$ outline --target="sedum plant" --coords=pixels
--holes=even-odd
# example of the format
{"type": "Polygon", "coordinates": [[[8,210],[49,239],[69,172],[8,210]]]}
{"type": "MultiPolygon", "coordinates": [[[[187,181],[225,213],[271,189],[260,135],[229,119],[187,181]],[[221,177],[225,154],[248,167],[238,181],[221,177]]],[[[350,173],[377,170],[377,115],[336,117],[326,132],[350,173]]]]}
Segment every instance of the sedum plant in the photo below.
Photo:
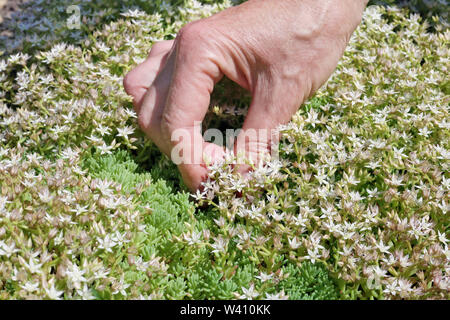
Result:
{"type": "Polygon", "coordinates": [[[276,267],[276,256],[284,255],[299,263],[304,261],[323,262],[338,282],[341,298],[448,298],[449,282],[448,220],[449,182],[449,132],[448,31],[432,34],[426,32],[427,24],[421,23],[418,15],[405,16],[403,12],[393,8],[368,7],[363,23],[356,32],[336,72],[324,88],[296,114],[291,123],[280,128],[283,139],[280,148],[281,158],[253,166],[255,170],[246,177],[232,175],[234,159],[231,155],[223,164],[213,164],[204,192],[196,194],[198,198],[214,207],[224,218],[224,226],[240,224],[252,237],[244,244],[254,249],[259,260],[276,267]],[[258,237],[264,237],[265,241],[257,243],[258,237]]]}
{"type": "MultiPolygon", "coordinates": [[[[23,12],[4,24],[0,73],[0,299],[429,299],[448,299],[449,286],[448,213],[450,180],[449,169],[449,48],[449,31],[439,19],[434,19],[434,32],[430,32],[428,20],[402,9],[370,5],[333,77],[296,115],[291,122],[281,128],[280,158],[253,165],[254,169],[246,178],[232,174],[233,155],[212,166],[203,192],[189,196],[174,165],[139,131],[131,102],[120,84],[124,74],[145,58],[153,42],[172,38],[185,23],[208,16],[233,4],[229,1],[123,1],[113,4],[102,1],[41,1],[27,3],[23,12]],[[84,22],[80,30],[70,30],[61,18],[69,5],[80,5],[84,22]]],[[[226,81],[219,85],[204,127],[238,126],[248,104],[248,96],[236,94],[226,81]]]]}

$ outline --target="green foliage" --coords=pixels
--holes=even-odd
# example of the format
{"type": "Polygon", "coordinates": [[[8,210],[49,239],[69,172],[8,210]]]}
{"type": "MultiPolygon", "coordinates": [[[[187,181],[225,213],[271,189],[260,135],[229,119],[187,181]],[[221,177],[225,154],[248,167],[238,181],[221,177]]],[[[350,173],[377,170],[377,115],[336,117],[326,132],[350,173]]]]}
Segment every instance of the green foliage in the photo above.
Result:
{"type": "Polygon", "coordinates": [[[326,268],[320,264],[313,264],[309,262],[305,262],[300,267],[292,265],[283,268],[283,272],[289,274],[289,277],[279,283],[278,288],[285,291],[290,298],[296,300],[333,300],[338,299],[338,292],[336,286],[330,277],[326,268]]]}
{"type": "Polygon", "coordinates": [[[202,204],[210,204],[223,220],[221,224],[227,228],[240,228],[239,249],[253,248],[252,259],[275,271],[281,254],[298,263],[306,261],[322,262],[339,285],[339,296],[344,299],[429,298],[445,299],[448,295],[448,201],[449,179],[448,154],[450,132],[448,128],[448,78],[444,70],[448,70],[448,31],[438,27],[431,34],[421,17],[396,8],[368,7],[364,15],[362,25],[357,29],[334,75],[319,92],[299,110],[290,123],[281,127],[280,156],[258,165],[252,164],[253,170],[244,178],[233,174],[234,156],[230,155],[223,163],[210,166],[209,179],[197,196],[202,204]]]}
{"type": "MultiPolygon", "coordinates": [[[[448,297],[448,248],[449,156],[448,104],[449,88],[448,32],[443,20],[434,20],[435,32],[430,34],[427,23],[408,11],[391,8],[369,7],[332,79],[281,129],[280,160],[258,167],[244,180],[232,174],[233,158],[211,167],[205,191],[190,198],[175,166],[139,131],[132,105],[120,82],[125,73],[145,58],[154,41],[173,38],[183,25],[231,6],[230,1],[174,1],[164,6],[162,1],[30,1],[23,12],[1,26],[3,54],[0,69],[0,299],[286,299],[427,298],[442,299],[448,297]],[[68,30],[65,18],[68,5],[79,5],[84,19],[80,30],[68,30]]],[[[225,80],[217,86],[204,127],[239,127],[251,98],[225,80]]]]}
{"type": "MultiPolygon", "coordinates": [[[[198,232],[207,230],[207,226],[211,224],[212,217],[207,215],[199,215],[195,217],[191,214],[193,209],[187,198],[187,194],[174,194],[161,179],[154,183],[151,174],[145,172],[139,173],[139,168],[126,150],[121,150],[107,156],[94,155],[84,160],[84,167],[96,178],[107,179],[120,183],[123,192],[133,195],[152,210],[144,219],[147,229],[147,235],[138,235],[139,252],[144,259],[150,259],[154,254],[165,257],[165,261],[170,261],[167,272],[174,277],[164,278],[165,297],[172,299],[232,299],[239,288],[244,287],[254,280],[257,273],[256,265],[249,260],[245,254],[239,254],[229,261],[227,269],[231,267],[232,272],[223,272],[224,268],[211,264],[211,257],[205,248],[188,247],[171,242],[171,237],[178,237],[189,230],[186,226],[196,225],[198,232]],[[136,195],[135,189],[141,189],[136,195]]],[[[310,263],[306,263],[300,269],[287,262],[283,268],[283,272],[289,276],[277,284],[265,285],[266,289],[272,293],[284,290],[291,299],[337,299],[336,288],[330,279],[326,270],[321,266],[316,266],[310,263]]],[[[130,266],[123,264],[124,272],[128,275],[129,281],[149,281],[145,273],[124,271],[130,266]]],[[[103,293],[97,293],[99,298],[106,298],[103,293]]],[[[159,287],[162,282],[157,282],[159,287]]]]}

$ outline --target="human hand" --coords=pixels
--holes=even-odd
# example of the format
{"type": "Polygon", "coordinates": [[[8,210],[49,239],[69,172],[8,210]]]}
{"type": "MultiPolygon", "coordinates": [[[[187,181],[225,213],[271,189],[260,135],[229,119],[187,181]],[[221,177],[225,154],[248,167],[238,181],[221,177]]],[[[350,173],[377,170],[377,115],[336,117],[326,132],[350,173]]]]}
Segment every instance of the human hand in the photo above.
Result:
{"type": "Polygon", "coordinates": [[[131,95],[141,128],[164,153],[170,156],[178,143],[182,144],[184,162],[177,164],[186,184],[193,191],[197,190],[207,173],[203,156],[214,161],[224,157],[224,149],[217,145],[205,142],[200,133],[200,125],[209,107],[211,91],[224,75],[252,93],[252,102],[240,133],[235,144],[235,152],[241,152],[248,158],[256,160],[261,153],[269,153],[274,135],[246,135],[247,130],[274,130],[278,125],[287,123],[302,103],[316,91],[331,75],[343,53],[351,35],[359,23],[367,0],[281,0],[249,0],[241,5],[227,9],[208,18],[193,22],[182,28],[174,40],[155,43],[146,61],[125,76],[124,85],[126,92],[131,95]],[[181,130],[185,133],[180,143],[176,133],[181,130]]]}

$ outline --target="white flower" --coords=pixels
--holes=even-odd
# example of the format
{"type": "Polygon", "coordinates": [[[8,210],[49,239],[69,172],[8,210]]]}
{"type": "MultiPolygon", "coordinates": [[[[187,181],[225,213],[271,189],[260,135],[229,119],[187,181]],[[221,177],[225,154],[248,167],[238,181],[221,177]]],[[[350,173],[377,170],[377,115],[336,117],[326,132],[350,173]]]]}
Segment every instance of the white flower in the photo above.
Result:
{"type": "Polygon", "coordinates": [[[226,240],[221,236],[218,237],[214,238],[215,241],[216,242],[211,245],[214,250],[212,250],[213,254],[215,252],[225,252],[227,247],[228,241],[226,240]]]}
{"type": "Polygon", "coordinates": [[[285,212],[277,213],[277,211],[275,210],[271,212],[271,215],[274,220],[278,222],[282,220],[283,220],[284,216],[285,216],[285,212]]]}
{"type": "Polygon", "coordinates": [[[402,182],[404,180],[404,176],[398,176],[395,174],[394,173],[391,177],[391,179],[385,179],[386,183],[387,183],[394,186],[399,186],[403,185],[402,182]]]}
{"type": "Polygon", "coordinates": [[[37,291],[39,288],[39,282],[33,282],[29,281],[19,287],[30,293],[37,291]]]}
{"type": "Polygon", "coordinates": [[[128,117],[133,118],[137,118],[137,115],[135,111],[131,109],[124,109],[124,110],[128,117]]]}
{"type": "Polygon", "coordinates": [[[350,193],[349,191],[349,195],[352,201],[357,202],[362,200],[365,199],[365,198],[360,195],[359,192],[355,191],[351,191],[350,193]]]}
{"type": "Polygon", "coordinates": [[[273,274],[267,274],[263,272],[261,272],[259,276],[256,276],[257,279],[261,280],[261,282],[265,282],[269,280],[273,279],[273,274]]]}
{"type": "Polygon", "coordinates": [[[111,150],[115,147],[111,145],[110,146],[106,145],[107,144],[103,141],[102,145],[96,147],[100,150],[101,155],[106,154],[111,154],[111,150]]]}
{"type": "Polygon", "coordinates": [[[119,245],[124,245],[122,244],[127,243],[131,241],[126,238],[126,233],[124,232],[122,233],[117,230],[114,234],[113,236],[113,240],[119,245]]]}
{"type": "Polygon", "coordinates": [[[128,136],[134,133],[134,128],[130,127],[131,126],[127,126],[123,128],[117,128],[118,133],[117,136],[120,136],[126,139],[127,139],[128,136]]]}
{"type": "Polygon", "coordinates": [[[48,283],[50,286],[49,288],[47,287],[44,288],[46,294],[49,299],[54,300],[60,300],[60,296],[65,292],[61,290],[61,291],[56,289],[54,283],[55,279],[53,278],[51,278],[48,282],[48,283]]]}
{"type": "Polygon", "coordinates": [[[12,240],[8,246],[3,240],[0,240],[0,256],[6,255],[5,256],[8,258],[10,258],[12,254],[13,254],[20,251],[17,249],[14,242],[12,240]]]}
{"type": "MultiPolygon", "coordinates": [[[[448,190],[450,189],[450,178],[446,179],[445,177],[442,177],[442,179],[441,183],[444,188],[448,190]]],[[[0,207],[1,209],[1,204],[0,207]]]]}
{"type": "Polygon", "coordinates": [[[133,10],[132,11],[131,9],[124,13],[121,13],[122,16],[132,18],[137,18],[142,17],[146,15],[146,13],[137,9],[133,10]]]}
{"type": "Polygon", "coordinates": [[[254,284],[251,284],[249,288],[247,289],[244,287],[241,288],[243,293],[243,295],[240,295],[240,299],[243,299],[252,300],[258,297],[259,295],[259,294],[254,288],[254,284]]]}
{"type": "Polygon", "coordinates": [[[386,142],[379,139],[375,140],[369,140],[370,144],[371,147],[373,148],[380,149],[384,149],[386,146],[386,142]]]}
{"type": "Polygon", "coordinates": [[[432,131],[430,131],[427,127],[426,125],[425,127],[424,127],[420,129],[419,130],[419,135],[421,136],[428,137],[432,131]]]}
{"type": "Polygon", "coordinates": [[[66,149],[62,151],[61,155],[63,159],[66,159],[72,161],[76,160],[79,155],[79,152],[69,147],[69,148],[66,149]]]}
{"type": "Polygon", "coordinates": [[[437,205],[438,208],[441,209],[444,215],[449,211],[450,207],[450,205],[446,203],[444,199],[443,198],[442,202],[437,205]]]}
{"type": "Polygon", "coordinates": [[[395,280],[389,282],[385,285],[385,289],[382,291],[386,294],[393,295],[391,296],[396,296],[399,291],[398,284],[398,283],[397,279],[393,279],[395,280]]]}
{"type": "Polygon", "coordinates": [[[20,62],[20,61],[22,57],[22,53],[19,53],[15,55],[11,55],[8,60],[8,63],[12,65],[17,63],[20,62]]]}
{"type": "Polygon", "coordinates": [[[375,197],[378,193],[378,189],[376,187],[373,189],[368,189],[366,190],[368,194],[368,197],[371,198],[375,197]]]}
{"type": "Polygon", "coordinates": [[[361,181],[357,179],[356,179],[353,174],[354,173],[347,174],[345,171],[344,173],[344,180],[348,183],[352,185],[356,185],[361,181]]]}
{"type": "Polygon", "coordinates": [[[445,245],[448,241],[449,243],[449,241],[446,236],[446,233],[445,232],[441,233],[442,232],[438,231],[438,238],[441,243],[445,245]]]}
{"type": "Polygon", "coordinates": [[[78,202],[75,209],[71,209],[70,211],[75,213],[76,215],[77,216],[88,211],[88,209],[87,211],[88,205],[84,206],[80,206],[80,205],[78,202]]]}
{"type": "Polygon", "coordinates": [[[297,237],[295,237],[291,239],[288,239],[289,245],[293,250],[297,249],[301,246],[301,242],[298,241],[297,237]]]}
{"type": "Polygon", "coordinates": [[[111,188],[112,182],[106,179],[102,180],[99,179],[95,180],[95,186],[101,193],[102,194],[107,197],[112,195],[112,191],[111,188]]]}
{"type": "Polygon", "coordinates": [[[106,269],[102,266],[101,268],[96,271],[94,275],[94,279],[104,279],[109,275],[110,271],[106,269]]]}
{"type": "Polygon", "coordinates": [[[401,298],[407,298],[412,291],[412,285],[411,281],[401,278],[397,280],[397,285],[396,290],[401,298]]]}
{"type": "Polygon", "coordinates": [[[219,228],[223,228],[225,226],[225,222],[226,222],[223,216],[220,216],[219,219],[213,219],[213,220],[217,225],[219,228]]]}
{"type": "Polygon", "coordinates": [[[318,250],[318,248],[314,248],[313,250],[309,249],[307,249],[307,253],[309,254],[304,257],[309,260],[313,263],[315,263],[315,261],[320,259],[321,256],[318,250]]]}
{"type": "Polygon", "coordinates": [[[278,293],[272,294],[266,293],[266,297],[265,300],[288,300],[289,297],[284,293],[284,290],[278,293]]]}
{"type": "Polygon", "coordinates": [[[104,143],[103,139],[93,135],[90,136],[86,138],[94,143],[94,145],[97,145],[103,142],[104,143]]]}
{"type": "Polygon", "coordinates": [[[98,247],[98,248],[103,249],[107,252],[112,252],[112,248],[114,248],[117,244],[117,242],[108,234],[106,234],[104,238],[97,237],[98,247]]]}
{"type": "Polygon", "coordinates": [[[77,289],[77,294],[80,296],[82,300],[92,300],[96,299],[94,295],[92,294],[92,290],[88,287],[86,283],[84,283],[82,289],[77,289]]]}
{"type": "Polygon", "coordinates": [[[245,243],[251,240],[251,232],[247,232],[246,230],[241,230],[237,235],[239,239],[238,243],[245,243]]]}
{"type": "Polygon", "coordinates": [[[413,264],[410,260],[409,262],[409,255],[405,255],[401,252],[398,256],[397,254],[398,263],[401,267],[406,268],[412,265],[413,264]]]}
{"type": "Polygon", "coordinates": [[[379,240],[379,242],[375,244],[378,249],[380,252],[389,254],[389,251],[388,251],[391,247],[391,245],[384,245],[384,244],[382,240],[379,240]]]}
{"type": "Polygon", "coordinates": [[[325,173],[323,168],[320,168],[318,172],[315,176],[316,180],[320,183],[318,184],[328,184],[328,180],[327,182],[328,177],[325,173]]]}
{"type": "Polygon", "coordinates": [[[204,199],[205,199],[206,193],[205,191],[201,192],[200,190],[197,190],[195,194],[192,194],[192,195],[195,200],[196,201],[200,201],[204,199]]]}
{"type": "Polygon", "coordinates": [[[79,289],[81,288],[81,283],[87,281],[87,279],[83,276],[86,272],[86,270],[81,270],[76,264],[72,263],[71,263],[67,271],[66,272],[69,282],[69,287],[72,287],[78,290],[79,289]]]}
{"type": "Polygon", "coordinates": [[[0,72],[2,72],[6,70],[7,66],[7,62],[4,60],[0,60],[0,72]]]}
{"type": "Polygon", "coordinates": [[[40,199],[43,203],[48,203],[53,199],[53,195],[51,195],[48,188],[45,188],[39,192],[38,195],[40,199]]]}
{"type": "Polygon", "coordinates": [[[403,152],[405,148],[401,148],[397,149],[394,145],[393,149],[394,153],[394,158],[400,161],[401,160],[404,158],[406,158],[406,156],[403,152]]]}
{"type": "Polygon", "coordinates": [[[119,281],[114,283],[112,287],[116,289],[112,292],[112,294],[116,294],[119,293],[124,296],[128,295],[127,294],[125,290],[129,287],[130,287],[130,284],[124,283],[124,275],[122,275],[119,281]]]}
{"type": "Polygon", "coordinates": [[[386,275],[387,271],[386,271],[382,269],[377,265],[375,266],[369,266],[367,269],[369,275],[367,279],[367,284],[370,289],[379,289],[381,288],[381,284],[382,278],[383,280],[386,275]]]}
{"type": "Polygon", "coordinates": [[[30,257],[28,264],[23,258],[23,257],[20,256],[18,257],[21,264],[25,267],[33,274],[42,274],[42,272],[43,272],[41,268],[43,264],[36,263],[36,259],[34,257],[30,257]]]}
{"type": "Polygon", "coordinates": [[[111,131],[111,128],[109,127],[104,126],[101,124],[99,124],[97,128],[96,129],[96,130],[101,136],[102,137],[106,135],[109,135],[111,131]]]}
{"type": "Polygon", "coordinates": [[[197,232],[193,231],[192,233],[188,234],[184,234],[183,236],[185,240],[186,240],[189,245],[193,245],[199,243],[201,238],[201,232],[197,232]]]}

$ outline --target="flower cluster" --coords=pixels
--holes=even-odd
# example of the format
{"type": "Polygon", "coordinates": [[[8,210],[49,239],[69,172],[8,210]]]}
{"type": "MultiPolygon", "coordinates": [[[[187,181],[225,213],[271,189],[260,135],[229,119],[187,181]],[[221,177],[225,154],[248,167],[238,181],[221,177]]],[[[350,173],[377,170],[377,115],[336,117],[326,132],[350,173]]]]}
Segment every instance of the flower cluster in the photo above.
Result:
{"type": "MultiPolygon", "coordinates": [[[[152,42],[173,37],[183,24],[211,14],[230,5],[201,5],[195,0],[183,6],[162,5],[158,13],[150,14],[135,9],[115,12],[115,21],[105,25],[102,29],[84,30],[88,36],[80,42],[67,36],[63,25],[54,30],[56,43],[47,50],[39,43],[31,45],[28,38],[19,36],[5,41],[10,51],[0,62],[0,254],[0,299],[161,299],[204,298],[229,299],[240,295],[253,298],[286,299],[290,293],[297,298],[329,299],[338,297],[336,289],[324,266],[308,264],[298,267],[287,261],[274,274],[258,267],[248,254],[236,252],[230,257],[222,255],[224,248],[236,248],[222,241],[212,218],[207,213],[195,215],[195,209],[176,169],[139,131],[131,104],[121,85],[123,75],[146,56],[152,42]],[[317,284],[310,280],[318,277],[322,280],[317,284]]],[[[29,4],[22,15],[32,19],[41,19],[42,8],[51,5],[44,0],[29,4]]],[[[65,1],[54,2],[47,19],[57,19],[51,15],[64,9],[65,1]]],[[[24,27],[22,20],[17,26],[30,36],[41,27],[24,27]]],[[[88,6],[92,2],[86,1],[79,5],[88,6]]],[[[110,6],[109,2],[98,2],[104,6],[110,6]]]]}
{"type": "Polygon", "coordinates": [[[408,8],[411,12],[418,13],[425,17],[429,18],[430,24],[431,27],[441,30],[449,27],[449,12],[448,8],[450,4],[450,0],[370,0],[368,4],[387,5],[396,5],[403,8],[408,8]]]}
{"type": "Polygon", "coordinates": [[[213,165],[203,192],[197,195],[200,201],[214,205],[221,218],[222,242],[236,242],[240,250],[251,250],[259,262],[277,268],[278,258],[284,256],[301,264],[305,260],[324,263],[339,282],[341,296],[347,298],[447,298],[450,287],[450,252],[448,246],[449,176],[449,108],[448,73],[450,65],[448,44],[450,33],[426,33],[427,25],[421,22],[418,15],[405,16],[400,10],[369,7],[365,12],[363,24],[358,28],[336,72],[320,92],[297,113],[291,123],[280,128],[283,139],[280,147],[281,157],[264,164],[253,164],[254,170],[245,177],[233,175],[235,159],[231,156],[222,163],[213,165]]]}
{"type": "MultiPolygon", "coordinates": [[[[120,262],[121,256],[131,251],[145,230],[142,219],[144,207],[138,205],[131,195],[121,193],[121,186],[110,180],[84,176],[87,172],[80,167],[80,151],[69,148],[62,151],[62,157],[54,163],[33,152],[24,156],[25,147],[8,148],[8,157],[2,156],[0,174],[1,191],[0,202],[0,275],[2,290],[2,299],[13,297],[20,298],[33,298],[46,297],[51,299],[68,298],[94,299],[92,288],[94,284],[97,291],[106,286],[123,293],[125,288],[120,279],[120,265],[115,268],[115,263],[120,262]]],[[[167,268],[161,258],[142,253],[138,256],[144,263],[151,264],[154,272],[165,273],[167,268]]]]}
{"type": "MultiPolygon", "coordinates": [[[[314,98],[301,108],[291,123],[282,128],[281,158],[256,167],[246,178],[232,174],[233,157],[211,167],[210,178],[192,202],[174,165],[139,131],[131,102],[121,86],[123,75],[146,57],[153,42],[174,37],[181,26],[230,6],[236,1],[87,1],[30,1],[28,5],[1,26],[3,56],[0,60],[0,299],[233,299],[448,298],[449,284],[448,216],[450,179],[448,106],[449,100],[449,32],[436,26],[434,34],[427,32],[428,23],[416,15],[393,8],[369,7],[335,74],[314,98]],[[68,5],[80,5],[83,25],[79,30],[67,29],[65,13],[68,5]]],[[[218,85],[204,127],[239,126],[250,99],[224,82],[218,85]]]]}

